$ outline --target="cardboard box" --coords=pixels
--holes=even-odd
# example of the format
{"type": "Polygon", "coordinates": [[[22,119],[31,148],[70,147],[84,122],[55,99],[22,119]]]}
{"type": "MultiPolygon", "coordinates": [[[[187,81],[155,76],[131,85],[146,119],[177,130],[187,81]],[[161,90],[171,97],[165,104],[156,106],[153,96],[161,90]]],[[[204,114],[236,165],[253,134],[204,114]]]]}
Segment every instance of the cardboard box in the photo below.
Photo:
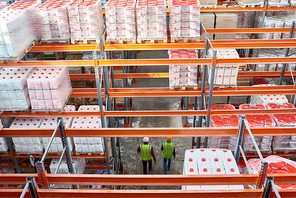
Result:
{"type": "MultiPolygon", "coordinates": [[[[215,13],[216,19],[216,21],[215,28],[218,29],[236,28],[237,26],[237,14],[235,13],[215,13]]],[[[235,39],[235,34],[216,34],[215,36],[215,40],[230,40],[235,39]]]]}
{"type": "Polygon", "coordinates": [[[200,0],[200,4],[203,5],[217,5],[217,0],[200,0]]]}
{"type": "MultiPolygon", "coordinates": [[[[214,13],[200,13],[200,20],[203,24],[203,26],[207,29],[214,29],[215,21],[215,17],[214,13]]],[[[210,40],[213,40],[213,34],[210,34],[209,36],[210,40]]],[[[202,35],[202,40],[206,39],[205,38],[205,34],[202,35]]]]}
{"type": "Polygon", "coordinates": [[[82,74],[82,67],[68,67],[69,73],[70,74],[82,74]]]}

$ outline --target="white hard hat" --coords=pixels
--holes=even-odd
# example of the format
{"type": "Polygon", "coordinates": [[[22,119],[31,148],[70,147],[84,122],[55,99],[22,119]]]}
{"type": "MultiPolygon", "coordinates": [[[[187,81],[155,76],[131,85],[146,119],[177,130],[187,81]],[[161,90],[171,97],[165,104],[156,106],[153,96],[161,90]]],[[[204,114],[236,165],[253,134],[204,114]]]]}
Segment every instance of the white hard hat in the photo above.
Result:
{"type": "Polygon", "coordinates": [[[149,137],[144,137],[143,140],[145,142],[149,142],[149,137]]]}

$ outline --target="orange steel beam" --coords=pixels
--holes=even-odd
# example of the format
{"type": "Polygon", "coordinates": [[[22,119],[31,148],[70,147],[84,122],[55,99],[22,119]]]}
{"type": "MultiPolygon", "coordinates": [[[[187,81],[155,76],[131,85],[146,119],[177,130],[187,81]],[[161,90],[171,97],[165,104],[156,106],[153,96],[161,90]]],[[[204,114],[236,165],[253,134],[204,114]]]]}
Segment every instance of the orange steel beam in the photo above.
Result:
{"type": "MultiPolygon", "coordinates": [[[[46,177],[50,184],[65,185],[114,185],[137,186],[170,186],[193,185],[224,185],[225,181],[229,185],[251,185],[255,184],[258,178],[258,174],[249,174],[217,175],[152,175],[148,177],[147,175],[100,175],[78,174],[47,174],[46,177]]],[[[32,177],[36,178],[37,183],[39,182],[37,174],[0,174],[0,184],[24,184],[26,180],[26,177],[32,177]]]]}
{"type": "MultiPolygon", "coordinates": [[[[212,137],[219,136],[223,137],[227,137],[236,136],[239,128],[213,128],[211,127],[207,128],[203,128],[199,127],[197,128],[110,128],[88,129],[66,129],[67,137],[148,137],[165,137],[169,136],[176,137],[205,137],[203,136],[212,137]]],[[[54,129],[23,129],[3,128],[0,133],[0,137],[51,137],[54,129]]],[[[251,129],[254,136],[268,136],[283,135],[288,136],[292,135],[295,136],[296,132],[295,127],[255,127],[251,129]]],[[[58,135],[55,136],[58,137],[58,135]]]]}
{"type": "MultiPolygon", "coordinates": [[[[116,74],[114,74],[114,79],[134,78],[169,78],[169,73],[120,73],[116,74]]],[[[250,71],[251,72],[238,72],[238,78],[241,79],[246,79],[255,77],[274,78],[280,78],[281,72],[282,71],[258,71],[254,72],[250,71]]],[[[95,74],[70,74],[70,79],[73,80],[95,80],[95,74]]],[[[284,75],[285,78],[289,78],[292,77],[290,71],[286,71],[284,75]]],[[[296,71],[293,71],[293,76],[296,76],[296,71]]]]}
{"type": "Polygon", "coordinates": [[[100,116],[100,111],[92,112],[74,111],[76,112],[60,112],[62,113],[54,112],[49,112],[47,113],[43,112],[39,112],[33,113],[31,110],[29,113],[21,112],[12,112],[6,111],[8,112],[2,112],[4,113],[0,114],[0,117],[73,117],[80,116],[78,117],[91,116],[100,116]]]}
{"type": "MultiPolygon", "coordinates": [[[[97,90],[96,88],[73,88],[72,91],[72,93],[70,97],[73,98],[96,98],[98,97],[97,90]]],[[[102,97],[105,97],[104,89],[101,89],[102,97]]]]}
{"type": "MultiPolygon", "coordinates": [[[[214,48],[273,48],[296,47],[296,43],[295,39],[275,39],[263,40],[254,39],[250,40],[217,40],[211,41],[214,48]]],[[[157,50],[180,49],[205,49],[205,44],[203,40],[199,42],[181,43],[156,43],[134,44],[104,44],[104,50],[107,51],[133,50],[157,50]]],[[[82,51],[94,51],[96,47],[96,44],[90,44],[46,44],[44,45],[40,44],[33,47],[30,52],[59,52],[82,51]]],[[[209,29],[209,33],[213,34],[218,33],[243,33],[243,30],[248,34],[251,30],[259,32],[278,32],[289,33],[291,29],[287,28],[264,28],[266,29],[209,29]]]]}
{"type": "MultiPolygon", "coordinates": [[[[252,34],[259,33],[269,33],[273,32],[278,33],[289,33],[291,30],[291,28],[235,28],[231,29],[206,29],[206,32],[210,34],[244,34],[248,33],[252,34]]],[[[203,30],[203,33],[205,33],[205,30],[203,30]]]]}
{"type": "MultiPolygon", "coordinates": [[[[220,190],[206,191],[168,190],[76,190],[70,189],[72,190],[66,189],[38,189],[38,193],[42,198],[63,197],[83,197],[81,198],[89,197],[93,197],[108,198],[112,197],[117,198],[128,198],[135,197],[152,198],[150,197],[161,198],[167,197],[174,198],[184,197],[188,198],[205,197],[209,198],[224,197],[241,197],[252,198],[252,197],[256,198],[261,197],[262,193],[263,193],[263,189],[256,189],[234,190],[220,190]]],[[[23,189],[0,189],[0,197],[20,197],[23,189]]],[[[29,191],[27,191],[25,197],[31,197],[29,191]]]]}
{"type": "Polygon", "coordinates": [[[56,60],[52,61],[21,61],[14,63],[16,62],[5,62],[0,64],[1,67],[41,67],[43,66],[48,67],[76,67],[89,66],[93,66],[93,60],[56,60]]]}

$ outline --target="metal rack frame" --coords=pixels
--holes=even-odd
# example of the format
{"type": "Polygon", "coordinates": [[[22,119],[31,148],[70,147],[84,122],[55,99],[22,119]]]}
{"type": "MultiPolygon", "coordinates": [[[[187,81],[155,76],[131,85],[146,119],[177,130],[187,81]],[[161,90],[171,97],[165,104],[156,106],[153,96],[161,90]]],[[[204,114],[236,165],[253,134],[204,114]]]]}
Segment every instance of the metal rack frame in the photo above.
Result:
{"type": "MultiPolygon", "coordinates": [[[[94,59],[89,61],[81,60],[70,61],[66,60],[48,61],[21,61],[16,63],[10,62],[0,63],[1,67],[25,67],[48,66],[71,67],[94,66],[96,75],[71,75],[71,79],[96,79],[97,89],[73,89],[72,97],[95,97],[99,98],[100,112],[64,112],[60,114],[56,113],[19,113],[5,112],[0,114],[1,119],[5,117],[31,117],[35,116],[66,117],[88,115],[100,115],[102,120],[102,129],[64,129],[63,122],[57,127],[63,142],[67,161],[72,159],[68,148],[66,136],[71,137],[104,137],[104,142],[107,146],[106,137],[111,137],[111,143],[115,172],[118,173],[119,168],[115,159],[120,159],[120,152],[119,137],[165,137],[169,135],[173,137],[190,137],[219,136],[228,137],[237,135],[237,128],[209,128],[209,119],[211,115],[227,114],[240,115],[248,113],[256,114],[269,113],[276,114],[286,112],[296,113],[296,109],[274,110],[249,110],[215,111],[211,110],[212,96],[237,96],[266,94],[270,93],[296,95],[296,86],[251,87],[242,87],[222,89],[217,89],[212,86],[207,89],[205,85],[206,75],[206,65],[212,65],[212,76],[216,65],[233,64],[284,63],[296,63],[296,58],[254,58],[232,59],[218,59],[214,56],[209,60],[205,54],[204,58],[186,60],[152,59],[147,60],[135,59],[108,60],[106,52],[110,51],[188,49],[202,49],[207,51],[211,45],[211,49],[228,48],[242,48],[247,49],[270,48],[296,48],[296,39],[253,40],[235,41],[231,40],[219,41],[211,41],[206,37],[205,42],[179,43],[131,44],[105,44],[102,37],[99,44],[75,44],[71,45],[61,44],[38,45],[32,48],[31,52],[45,52],[94,51],[94,59]],[[170,90],[166,88],[148,88],[136,89],[126,88],[120,89],[110,88],[108,67],[121,66],[124,72],[128,66],[167,65],[173,64],[183,65],[194,64],[204,65],[204,70],[201,77],[202,87],[195,90],[191,89],[185,90],[170,90]],[[192,111],[119,111],[111,107],[110,98],[121,97],[177,97],[200,97],[200,109],[192,111]],[[157,116],[185,115],[206,116],[206,128],[151,128],[131,129],[107,128],[104,117],[110,118],[107,126],[112,126],[112,118],[126,116],[130,117],[147,116],[157,116]],[[103,108],[102,96],[106,98],[108,104],[105,112],[103,108]],[[203,110],[206,95],[209,99],[209,104],[207,110],[203,110]],[[105,86],[102,90],[100,78],[103,74],[105,86]],[[101,52],[101,60],[96,57],[98,48],[101,52]],[[99,68],[103,68],[103,72],[100,75],[99,68]],[[116,141],[118,146],[118,151],[116,151],[116,141]]],[[[169,179],[170,183],[159,183],[159,185],[170,185],[174,184],[184,185],[188,183],[197,185],[212,184],[221,184],[221,180],[236,184],[254,183],[262,187],[266,174],[262,168],[261,179],[256,176],[234,176],[229,177],[225,176],[212,178],[211,176],[199,177],[193,177],[192,182],[186,175],[182,181],[181,176],[152,176],[140,176],[142,183],[133,176],[129,176],[127,180],[133,178],[137,185],[155,185],[155,181],[160,181],[161,177],[165,180],[169,179]]],[[[77,181],[82,182],[77,184],[94,183],[95,179],[104,178],[104,185],[108,179],[117,179],[109,185],[128,185],[132,182],[124,183],[119,175],[102,177],[96,176],[91,178],[86,175],[73,175],[69,176],[46,174],[44,165],[37,175],[16,174],[12,175],[0,175],[0,183],[10,182],[10,179],[16,182],[24,181],[20,177],[31,177],[36,179],[38,184],[40,178],[47,178],[50,185],[53,177],[58,178],[51,184],[63,184],[77,181]]],[[[168,195],[172,197],[216,195],[217,196],[232,196],[246,195],[250,196],[263,195],[270,195],[273,184],[272,178],[268,178],[265,184],[267,188],[260,189],[232,191],[202,192],[146,191],[146,195],[157,197],[168,195]]],[[[10,137],[55,137],[51,129],[11,129],[3,128],[0,137],[7,137],[10,152],[17,170],[19,172],[19,166],[13,151],[10,137]]],[[[143,196],[143,192],[133,191],[112,191],[108,192],[99,190],[81,192],[64,190],[51,191],[47,189],[36,189],[40,196],[53,196],[57,193],[67,196],[90,196],[96,194],[103,196],[122,196],[143,196]]],[[[238,29],[202,29],[202,33],[210,34],[261,33],[276,32],[289,33],[294,31],[294,25],[290,28],[276,28],[264,29],[260,28],[238,29]]],[[[283,8],[279,7],[268,7],[265,3],[264,7],[252,7],[242,8],[238,7],[214,8],[200,8],[203,12],[263,11],[295,11],[296,7],[283,8]]],[[[276,127],[254,128],[250,129],[245,125],[249,133],[257,136],[278,134],[285,135],[295,135],[294,128],[280,128],[276,127]]],[[[280,79],[292,77],[291,72],[239,72],[239,78],[254,78],[258,74],[265,77],[269,76],[276,77],[281,74],[280,79]]],[[[116,78],[147,78],[160,77],[167,78],[169,74],[131,74],[123,72],[123,74],[115,74],[111,73],[111,82],[116,78]]],[[[274,175],[275,180],[288,181],[295,182],[296,174],[292,177],[285,175],[274,175]]],[[[0,189],[0,196],[4,193],[15,195],[27,190],[12,189],[0,189]]],[[[241,141],[244,131],[244,120],[241,120],[238,136],[241,141]]],[[[110,173],[108,149],[105,145],[107,171],[110,173]]],[[[238,157],[241,150],[241,142],[238,141],[235,156],[238,157]]],[[[282,196],[296,191],[278,190],[282,196]]],[[[25,185],[31,188],[35,188],[31,179],[25,185]]]]}

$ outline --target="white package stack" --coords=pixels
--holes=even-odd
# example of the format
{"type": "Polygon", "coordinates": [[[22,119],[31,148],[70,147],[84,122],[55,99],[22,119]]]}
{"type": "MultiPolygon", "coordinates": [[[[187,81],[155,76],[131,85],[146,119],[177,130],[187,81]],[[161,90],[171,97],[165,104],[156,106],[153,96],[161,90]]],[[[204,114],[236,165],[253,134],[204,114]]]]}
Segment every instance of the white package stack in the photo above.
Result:
{"type": "Polygon", "coordinates": [[[124,0],[120,1],[116,0],[109,0],[106,6],[106,22],[107,40],[126,40],[135,42],[136,36],[136,18],[135,9],[136,1],[134,0],[124,0]]]}
{"type": "Polygon", "coordinates": [[[136,5],[137,21],[138,39],[138,43],[141,43],[141,39],[145,40],[146,39],[151,39],[166,40],[167,38],[166,12],[166,1],[164,0],[153,0],[149,1],[145,0],[139,0],[136,5]]]}
{"type": "Polygon", "coordinates": [[[196,38],[200,36],[200,4],[199,0],[190,1],[170,0],[169,4],[170,10],[170,26],[171,38],[177,39],[180,38],[192,38],[192,39],[196,38]]]}
{"type": "MultiPolygon", "coordinates": [[[[275,94],[271,95],[261,95],[251,96],[250,104],[262,104],[266,106],[269,103],[274,103],[278,105],[283,105],[284,103],[288,103],[288,100],[285,95],[280,95],[282,94],[276,95],[278,94],[275,94]]],[[[273,84],[262,84],[260,85],[253,85],[256,86],[276,86],[273,84]]]]}
{"type": "MultiPolygon", "coordinates": [[[[72,162],[74,170],[74,174],[84,174],[86,164],[84,158],[74,158],[76,159],[72,159],[72,162]]],[[[61,162],[60,166],[56,174],[70,174],[68,168],[67,163],[65,159],[64,158],[61,162]]],[[[50,167],[50,173],[53,174],[55,173],[58,167],[58,165],[59,159],[52,159],[51,162],[49,169],[50,167]]],[[[68,185],[55,185],[55,188],[69,188],[72,186],[68,185]]]]}
{"type": "Polygon", "coordinates": [[[36,8],[38,7],[39,3],[36,1],[31,2],[27,1],[18,1],[0,11],[0,23],[1,27],[0,34],[0,58],[5,61],[6,59],[11,60],[10,58],[18,58],[13,60],[18,60],[25,54],[27,49],[32,46],[33,42],[39,37],[37,30],[38,26],[38,17],[36,13],[36,8]]]}
{"type": "MultiPolygon", "coordinates": [[[[214,86],[237,86],[237,77],[238,73],[239,65],[217,65],[215,69],[214,82],[214,86]]],[[[236,49],[218,49],[217,52],[217,58],[220,59],[227,59],[240,58],[238,53],[237,53],[236,49]]],[[[212,66],[208,66],[208,82],[210,85],[211,81],[211,76],[212,66]]],[[[213,52],[211,48],[209,51],[210,57],[213,57],[213,52]]]]}
{"type": "Polygon", "coordinates": [[[32,109],[37,110],[57,110],[62,109],[67,101],[70,94],[72,90],[71,83],[69,76],[68,68],[65,67],[61,68],[55,67],[57,68],[36,68],[31,74],[27,80],[32,109]]]}
{"type": "Polygon", "coordinates": [[[27,84],[27,79],[32,71],[32,68],[2,68],[0,71],[0,109],[5,111],[6,110],[25,110],[29,109],[30,105],[29,97],[28,93],[27,84]]]}
{"type": "MultiPolygon", "coordinates": [[[[15,147],[15,151],[18,153],[30,153],[35,154],[35,153],[39,154],[42,153],[43,149],[43,146],[42,141],[40,137],[13,137],[12,139],[15,147]]],[[[15,118],[10,127],[11,128],[38,128],[40,125],[42,121],[42,118],[15,118]]]]}
{"type": "Polygon", "coordinates": [[[38,13],[40,17],[40,28],[42,40],[45,41],[54,39],[55,40],[63,40],[68,39],[70,38],[70,34],[68,18],[67,7],[70,3],[70,0],[59,1],[57,0],[48,0],[38,8],[38,13]]]}
{"type": "MultiPolygon", "coordinates": [[[[204,175],[209,174],[209,175],[232,174],[240,174],[232,153],[230,150],[222,149],[189,149],[191,150],[186,150],[185,154],[183,171],[183,175],[204,175]]],[[[243,185],[202,185],[200,186],[182,186],[182,190],[213,190],[234,189],[244,189],[243,185]]]]}
{"type": "MultiPolygon", "coordinates": [[[[73,140],[74,138],[75,149],[76,153],[104,153],[104,145],[102,137],[74,137],[73,140]]],[[[72,128],[81,128],[86,129],[97,128],[101,128],[101,119],[99,115],[97,116],[76,117],[75,117],[72,124],[72,128]]],[[[94,111],[99,111],[99,106],[97,105],[90,105],[86,106],[80,106],[78,110],[79,111],[83,111],[87,112],[94,111]]]]}
{"type": "MultiPolygon", "coordinates": [[[[182,86],[187,85],[194,87],[198,86],[197,85],[197,65],[170,65],[169,70],[170,83],[170,87],[178,87],[182,86]]],[[[197,55],[196,50],[170,50],[168,51],[169,55],[169,59],[198,59],[197,55]]]]}
{"type": "Polygon", "coordinates": [[[99,38],[101,34],[102,34],[104,29],[104,25],[102,9],[102,5],[100,0],[93,0],[89,1],[79,0],[74,0],[68,7],[69,20],[71,32],[71,38],[79,39],[80,38],[93,38],[91,39],[99,38]]]}

